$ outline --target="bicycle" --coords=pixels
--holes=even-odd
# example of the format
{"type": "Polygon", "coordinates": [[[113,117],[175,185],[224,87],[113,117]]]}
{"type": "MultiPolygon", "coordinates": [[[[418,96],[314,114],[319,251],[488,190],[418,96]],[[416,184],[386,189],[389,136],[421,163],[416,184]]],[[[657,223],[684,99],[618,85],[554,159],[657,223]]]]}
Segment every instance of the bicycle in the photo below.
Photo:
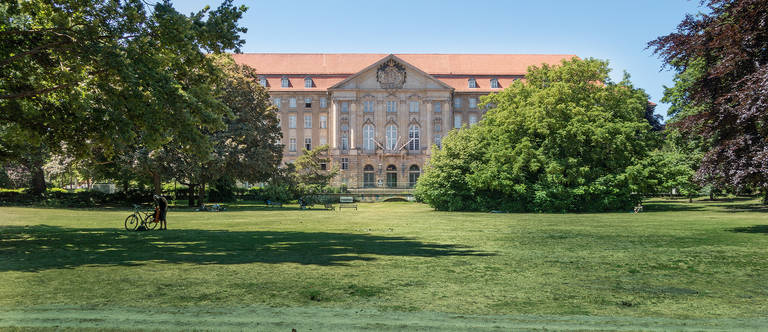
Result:
{"type": "Polygon", "coordinates": [[[134,231],[138,230],[140,226],[144,226],[145,230],[155,230],[159,225],[159,208],[155,207],[152,214],[151,209],[142,210],[140,205],[134,205],[134,209],[133,213],[126,218],[124,223],[126,230],[130,231],[134,231]]]}

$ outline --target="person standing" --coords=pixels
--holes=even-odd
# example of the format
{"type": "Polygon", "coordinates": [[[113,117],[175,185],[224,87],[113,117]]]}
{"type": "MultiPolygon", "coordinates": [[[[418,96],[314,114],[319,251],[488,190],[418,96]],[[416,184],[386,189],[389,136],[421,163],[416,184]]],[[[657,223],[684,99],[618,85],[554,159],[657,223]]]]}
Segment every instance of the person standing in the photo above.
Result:
{"type": "Polygon", "coordinates": [[[166,219],[168,204],[167,199],[160,195],[154,195],[153,197],[155,201],[156,206],[159,208],[159,214],[160,230],[167,230],[167,223],[166,219]]]}

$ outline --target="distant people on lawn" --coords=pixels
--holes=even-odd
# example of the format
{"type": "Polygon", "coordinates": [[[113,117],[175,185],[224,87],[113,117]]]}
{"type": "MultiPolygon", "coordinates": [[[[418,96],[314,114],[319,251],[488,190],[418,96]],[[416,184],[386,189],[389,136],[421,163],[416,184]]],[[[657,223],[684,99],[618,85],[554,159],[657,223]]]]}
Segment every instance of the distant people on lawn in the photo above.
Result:
{"type": "Polygon", "coordinates": [[[167,212],[168,204],[167,200],[162,196],[160,195],[154,195],[153,198],[157,207],[159,208],[159,212],[160,230],[167,230],[167,225],[166,216],[167,212]]]}

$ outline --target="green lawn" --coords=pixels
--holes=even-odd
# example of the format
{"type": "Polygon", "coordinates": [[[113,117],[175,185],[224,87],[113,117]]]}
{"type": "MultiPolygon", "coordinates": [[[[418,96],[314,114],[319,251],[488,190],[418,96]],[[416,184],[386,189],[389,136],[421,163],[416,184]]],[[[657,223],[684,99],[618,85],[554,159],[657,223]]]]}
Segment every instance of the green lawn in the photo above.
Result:
{"type": "MultiPolygon", "coordinates": [[[[768,218],[756,201],[736,199],[716,202],[652,201],[643,213],[565,214],[509,214],[436,212],[424,205],[412,203],[360,204],[360,211],[298,210],[294,207],[268,209],[255,206],[232,207],[226,212],[169,211],[169,231],[125,232],[122,223],[130,211],[118,209],[49,209],[0,206],[0,326],[73,327],[49,317],[32,322],[33,313],[73,311],[69,317],[94,313],[144,312],[190,314],[177,320],[249,310],[252,317],[294,317],[273,326],[284,327],[312,316],[346,317],[366,311],[390,320],[366,327],[381,330],[409,322],[471,322],[499,318],[487,327],[560,328],[590,327],[586,322],[613,317],[637,323],[628,329],[666,328],[695,325],[725,328],[768,328],[768,273],[768,218]],[[537,314],[532,326],[510,323],[537,314]],[[546,325],[564,319],[576,321],[573,325],[546,325]],[[650,321],[673,325],[641,325],[650,321]]],[[[161,325],[136,325],[132,328],[165,328],[161,325]]],[[[214,324],[200,328],[243,327],[214,324]]],[[[79,327],[109,328],[107,323],[79,327]]]]}

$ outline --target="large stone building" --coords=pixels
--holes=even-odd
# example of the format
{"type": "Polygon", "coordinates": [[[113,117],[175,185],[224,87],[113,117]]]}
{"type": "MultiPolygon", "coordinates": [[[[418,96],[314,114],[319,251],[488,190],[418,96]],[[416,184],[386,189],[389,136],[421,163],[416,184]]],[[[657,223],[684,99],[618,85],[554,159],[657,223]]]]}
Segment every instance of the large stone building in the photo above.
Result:
{"type": "Polygon", "coordinates": [[[439,147],[442,138],[452,129],[476,123],[484,113],[478,105],[479,97],[505,88],[515,80],[524,78],[528,65],[556,64],[575,55],[454,54],[237,54],[233,56],[238,63],[252,66],[260,75],[260,83],[269,89],[274,104],[278,109],[283,136],[284,162],[293,162],[306,149],[326,144],[330,146],[331,167],[339,167],[338,182],[353,188],[409,188],[415,183],[434,147],[439,147]]]}

